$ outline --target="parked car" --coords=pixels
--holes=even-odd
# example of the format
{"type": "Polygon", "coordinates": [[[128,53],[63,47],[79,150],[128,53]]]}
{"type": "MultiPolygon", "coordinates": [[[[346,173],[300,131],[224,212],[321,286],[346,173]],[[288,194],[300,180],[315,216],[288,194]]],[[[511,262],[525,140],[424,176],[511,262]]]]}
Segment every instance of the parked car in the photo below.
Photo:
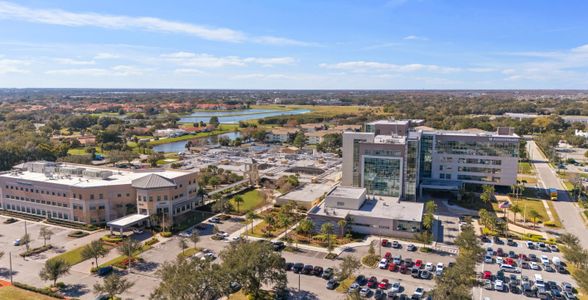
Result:
{"type": "Polygon", "coordinates": [[[548,247],[545,243],[539,243],[538,245],[538,249],[544,252],[548,252],[550,251],[548,247]]]}
{"type": "Polygon", "coordinates": [[[417,250],[417,247],[415,245],[411,244],[410,243],[407,247],[407,251],[409,251],[413,252],[417,250]]]}
{"type": "Polygon", "coordinates": [[[304,264],[302,263],[295,263],[292,268],[293,272],[296,273],[301,273],[303,268],[304,268],[304,264]]]}
{"type": "Polygon", "coordinates": [[[512,239],[508,239],[507,241],[507,245],[510,246],[516,247],[517,245],[517,243],[512,239]]]}
{"type": "Polygon", "coordinates": [[[493,263],[493,259],[492,256],[486,255],[484,258],[484,262],[489,264],[493,263]]]}
{"type": "Polygon", "coordinates": [[[519,258],[524,261],[529,261],[529,259],[526,255],[521,253],[520,255],[519,253],[519,258]]]}
{"type": "Polygon", "coordinates": [[[365,276],[363,275],[358,275],[355,279],[355,281],[354,282],[362,286],[366,284],[367,282],[367,280],[365,276]]]}
{"type": "Polygon", "coordinates": [[[388,289],[389,284],[389,280],[388,279],[384,279],[378,284],[378,288],[381,289],[388,289]]]}
{"type": "Polygon", "coordinates": [[[383,290],[379,289],[377,289],[374,294],[374,299],[377,300],[382,300],[386,298],[386,294],[383,290]]]}
{"type": "Polygon", "coordinates": [[[402,260],[402,256],[400,255],[396,255],[395,257],[394,255],[392,262],[396,264],[400,264],[402,260]]]}
{"type": "Polygon", "coordinates": [[[411,276],[414,278],[419,278],[419,269],[415,267],[411,269],[411,276]]]}
{"type": "Polygon", "coordinates": [[[14,239],[13,245],[16,246],[20,246],[21,244],[21,239],[16,239],[15,241],[14,239]]]}
{"type": "Polygon", "coordinates": [[[396,293],[400,292],[401,286],[400,282],[394,282],[390,287],[390,291],[391,291],[395,293],[396,293]]]}
{"type": "Polygon", "coordinates": [[[486,279],[483,284],[484,288],[484,289],[489,290],[493,290],[494,287],[492,281],[490,279],[486,279]]]}
{"type": "Polygon", "coordinates": [[[495,236],[493,238],[493,242],[496,244],[504,244],[504,242],[499,238],[501,237],[495,236]]]}
{"type": "Polygon", "coordinates": [[[525,243],[528,249],[535,249],[535,245],[534,243],[530,241],[526,241],[525,243]]]}
{"type": "Polygon", "coordinates": [[[394,263],[390,263],[388,266],[388,270],[392,272],[396,271],[397,269],[397,265],[394,263]]]}
{"type": "Polygon", "coordinates": [[[325,279],[331,279],[331,277],[332,277],[334,273],[334,269],[329,267],[330,268],[328,268],[324,270],[322,275],[321,277],[325,279]]]}
{"type": "Polygon", "coordinates": [[[384,256],[384,258],[389,259],[390,259],[392,255],[391,252],[386,252],[384,256]]]}
{"type": "Polygon", "coordinates": [[[382,269],[386,269],[388,264],[388,260],[386,258],[382,258],[378,264],[378,268],[382,269]]]}
{"type": "Polygon", "coordinates": [[[401,264],[399,268],[399,272],[403,274],[407,274],[406,273],[408,270],[409,269],[407,265],[405,264],[401,264]]]}
{"type": "Polygon", "coordinates": [[[496,280],[494,283],[494,288],[496,291],[500,291],[500,292],[504,291],[504,285],[503,281],[499,280],[496,280]]]}
{"type": "Polygon", "coordinates": [[[314,266],[312,274],[316,276],[321,277],[321,276],[323,272],[323,268],[319,266],[314,266]]]}
{"type": "Polygon", "coordinates": [[[111,266],[105,266],[107,267],[102,267],[97,269],[96,274],[99,276],[105,276],[113,272],[113,267],[111,266]]]}
{"type": "Polygon", "coordinates": [[[544,268],[545,271],[548,272],[553,273],[557,271],[550,265],[545,265],[544,268]]]}
{"type": "Polygon", "coordinates": [[[396,249],[397,249],[401,248],[401,244],[397,241],[393,241],[392,243],[392,247],[396,249]]]}
{"type": "Polygon", "coordinates": [[[425,293],[424,289],[422,287],[418,287],[415,289],[415,293],[414,291],[413,296],[417,296],[418,298],[419,299],[423,297],[425,293]]]}
{"type": "Polygon", "coordinates": [[[557,246],[555,245],[549,245],[549,248],[551,252],[559,252],[559,250],[557,246]]]}
{"type": "Polygon", "coordinates": [[[503,249],[501,248],[497,248],[496,252],[496,256],[504,257],[505,255],[505,253],[503,249]]]}
{"type": "Polygon", "coordinates": [[[352,283],[350,287],[348,289],[348,294],[351,294],[358,291],[360,289],[360,285],[356,282],[352,283]]]}
{"type": "Polygon", "coordinates": [[[561,274],[568,274],[568,272],[566,268],[562,265],[560,265],[556,267],[557,272],[561,274]]]}
{"type": "Polygon", "coordinates": [[[376,277],[374,276],[373,276],[368,279],[367,286],[370,288],[376,288],[378,284],[378,281],[376,277]]]}
{"type": "Polygon", "coordinates": [[[531,253],[528,257],[529,257],[529,261],[536,262],[537,262],[537,256],[535,254],[531,253]]]}
{"type": "Polygon", "coordinates": [[[427,271],[433,271],[434,266],[433,265],[431,262],[427,262],[425,265],[424,269],[427,271]]]}
{"type": "Polygon", "coordinates": [[[481,274],[482,279],[491,279],[492,277],[492,273],[489,271],[486,271],[482,272],[482,276],[481,274]]]}
{"type": "Polygon", "coordinates": [[[563,292],[564,299],[569,300],[576,300],[577,298],[572,292],[568,292],[567,291],[563,292]]]}
{"type": "Polygon", "coordinates": [[[573,293],[573,287],[570,283],[566,282],[561,282],[561,287],[564,292],[568,292],[573,293]]]}
{"type": "Polygon", "coordinates": [[[444,270],[444,264],[440,262],[440,263],[437,264],[435,268],[436,270],[436,276],[441,276],[444,270]]]}
{"type": "Polygon", "coordinates": [[[529,263],[525,261],[521,262],[521,265],[520,265],[522,269],[530,269],[529,263]]]}
{"type": "Polygon", "coordinates": [[[312,265],[305,265],[303,268],[301,273],[303,274],[307,274],[308,275],[312,274],[312,272],[314,268],[312,265]]]}
{"type": "Polygon", "coordinates": [[[287,271],[291,271],[294,265],[295,264],[291,262],[287,262],[285,265],[284,269],[287,271]]]}
{"type": "Polygon", "coordinates": [[[514,259],[518,258],[518,255],[513,251],[509,251],[508,256],[510,258],[514,259]]]}
{"type": "Polygon", "coordinates": [[[209,219],[209,222],[212,223],[221,223],[221,221],[219,217],[213,217],[209,219]]]}
{"type": "Polygon", "coordinates": [[[415,262],[414,267],[418,268],[419,270],[423,265],[423,264],[422,260],[418,259],[415,262]]]}
{"type": "Polygon", "coordinates": [[[330,279],[327,281],[326,288],[330,290],[334,290],[337,287],[338,283],[335,279],[330,279]]]}
{"type": "Polygon", "coordinates": [[[365,287],[361,289],[359,293],[361,297],[369,297],[367,296],[371,295],[371,289],[370,289],[366,287],[365,287]]]}
{"type": "Polygon", "coordinates": [[[272,242],[273,250],[276,251],[280,251],[284,249],[285,247],[285,246],[284,242],[280,241],[274,241],[276,242],[272,242]]]}
{"type": "Polygon", "coordinates": [[[382,239],[381,242],[381,246],[386,247],[388,246],[389,241],[386,239],[382,239]]]}
{"type": "Polygon", "coordinates": [[[419,274],[419,277],[422,279],[430,279],[431,277],[431,272],[427,270],[421,270],[419,274]]]}

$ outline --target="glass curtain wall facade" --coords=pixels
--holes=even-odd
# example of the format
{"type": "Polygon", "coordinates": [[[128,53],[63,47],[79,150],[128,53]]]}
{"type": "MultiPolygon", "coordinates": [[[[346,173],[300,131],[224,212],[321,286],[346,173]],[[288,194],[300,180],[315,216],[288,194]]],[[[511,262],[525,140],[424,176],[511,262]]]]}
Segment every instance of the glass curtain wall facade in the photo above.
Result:
{"type": "Polygon", "coordinates": [[[432,172],[432,157],[434,141],[434,135],[423,134],[421,138],[421,142],[420,165],[420,176],[423,178],[431,178],[432,172]]]}
{"type": "Polygon", "coordinates": [[[407,144],[406,167],[405,184],[405,188],[404,195],[406,200],[411,201],[416,201],[417,197],[417,188],[419,173],[418,163],[419,161],[419,140],[408,140],[407,144]]]}
{"type": "Polygon", "coordinates": [[[401,158],[383,157],[363,156],[363,187],[366,188],[368,194],[374,194],[383,196],[400,197],[402,190],[402,162],[401,158]]]}

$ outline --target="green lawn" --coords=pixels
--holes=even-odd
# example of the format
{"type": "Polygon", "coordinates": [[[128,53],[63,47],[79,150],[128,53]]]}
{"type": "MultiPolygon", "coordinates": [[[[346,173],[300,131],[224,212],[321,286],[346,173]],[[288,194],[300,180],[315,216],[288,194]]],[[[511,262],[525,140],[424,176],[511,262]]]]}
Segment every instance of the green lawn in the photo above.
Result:
{"type": "MultiPolygon", "coordinates": [[[[522,218],[525,214],[526,209],[526,217],[527,221],[532,222],[532,220],[529,216],[529,212],[532,210],[536,210],[541,217],[537,221],[545,222],[550,220],[543,204],[540,199],[530,199],[526,198],[528,199],[513,200],[513,204],[518,204],[523,211],[521,214],[517,214],[517,219],[522,218]]],[[[502,212],[503,209],[498,208],[498,203],[493,203],[492,205],[494,210],[502,212]]],[[[556,218],[556,226],[560,222],[557,220],[557,216],[558,215],[554,214],[554,218],[556,218]]],[[[510,217],[513,213],[510,210],[506,210],[510,217]]],[[[561,226],[561,224],[558,225],[561,226]]]]}
{"type": "Polygon", "coordinates": [[[4,287],[0,287],[0,299],[7,300],[20,300],[24,299],[29,300],[55,300],[55,298],[47,296],[41,294],[26,290],[13,286],[6,286],[4,287]]]}
{"type": "Polygon", "coordinates": [[[528,162],[519,162],[518,166],[519,172],[519,173],[524,174],[534,174],[533,169],[530,163],[528,162]]]}
{"type": "MultiPolygon", "coordinates": [[[[259,190],[251,190],[244,193],[240,194],[243,198],[243,202],[239,204],[239,213],[243,214],[244,213],[250,210],[253,210],[262,206],[264,200],[262,194],[259,190]]],[[[237,205],[234,201],[233,197],[230,201],[234,210],[237,212],[237,205]]]]}
{"type": "MultiPolygon", "coordinates": [[[[62,259],[69,263],[70,265],[74,265],[84,261],[81,254],[83,250],[86,245],[85,245],[73,249],[52,258],[50,259],[62,259]]],[[[108,245],[104,245],[105,248],[109,250],[113,248],[112,247],[108,245]]]]}
{"type": "Polygon", "coordinates": [[[197,247],[192,247],[187,249],[182,253],[181,251],[178,255],[178,257],[180,257],[182,256],[187,258],[192,256],[199,252],[201,249],[197,247]]]}

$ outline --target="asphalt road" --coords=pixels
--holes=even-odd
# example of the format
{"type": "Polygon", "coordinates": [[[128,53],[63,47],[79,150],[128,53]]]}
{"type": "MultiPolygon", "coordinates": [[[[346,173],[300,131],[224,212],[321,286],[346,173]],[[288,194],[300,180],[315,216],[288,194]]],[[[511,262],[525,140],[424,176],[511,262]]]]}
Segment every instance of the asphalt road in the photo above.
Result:
{"type": "Polygon", "coordinates": [[[555,171],[548,163],[545,157],[533,141],[529,141],[529,151],[532,162],[536,169],[540,184],[544,189],[554,188],[558,189],[558,201],[554,201],[553,204],[566,231],[577,236],[584,248],[588,248],[588,237],[585,233],[586,228],[582,218],[578,209],[566,191],[555,171]]]}

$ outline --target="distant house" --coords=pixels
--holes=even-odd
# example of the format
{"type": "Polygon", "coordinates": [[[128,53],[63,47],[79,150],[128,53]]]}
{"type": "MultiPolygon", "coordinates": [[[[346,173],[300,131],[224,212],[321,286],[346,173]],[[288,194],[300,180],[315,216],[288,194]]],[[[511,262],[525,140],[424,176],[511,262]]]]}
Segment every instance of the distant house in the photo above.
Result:
{"type": "Polygon", "coordinates": [[[324,141],[324,137],[329,134],[335,134],[339,133],[339,132],[332,130],[325,130],[323,131],[311,132],[306,134],[307,139],[307,143],[311,145],[314,145],[322,143],[324,141]]]}
{"type": "Polygon", "coordinates": [[[188,134],[187,133],[186,131],[182,129],[172,128],[166,128],[168,129],[164,129],[156,130],[153,135],[157,137],[176,137],[184,135],[188,134]]]}
{"type": "Polygon", "coordinates": [[[295,136],[298,131],[298,129],[294,128],[285,128],[281,127],[283,128],[274,128],[269,132],[266,135],[266,141],[272,143],[270,142],[277,143],[284,143],[289,141],[291,137],[295,136]]]}
{"type": "Polygon", "coordinates": [[[357,132],[361,131],[362,127],[362,125],[338,125],[331,129],[333,130],[341,133],[347,131],[352,131],[357,132]]]}
{"type": "Polygon", "coordinates": [[[306,124],[301,124],[300,127],[304,132],[315,132],[321,130],[322,130],[325,128],[324,124],[318,123],[310,123],[306,124]]]}

